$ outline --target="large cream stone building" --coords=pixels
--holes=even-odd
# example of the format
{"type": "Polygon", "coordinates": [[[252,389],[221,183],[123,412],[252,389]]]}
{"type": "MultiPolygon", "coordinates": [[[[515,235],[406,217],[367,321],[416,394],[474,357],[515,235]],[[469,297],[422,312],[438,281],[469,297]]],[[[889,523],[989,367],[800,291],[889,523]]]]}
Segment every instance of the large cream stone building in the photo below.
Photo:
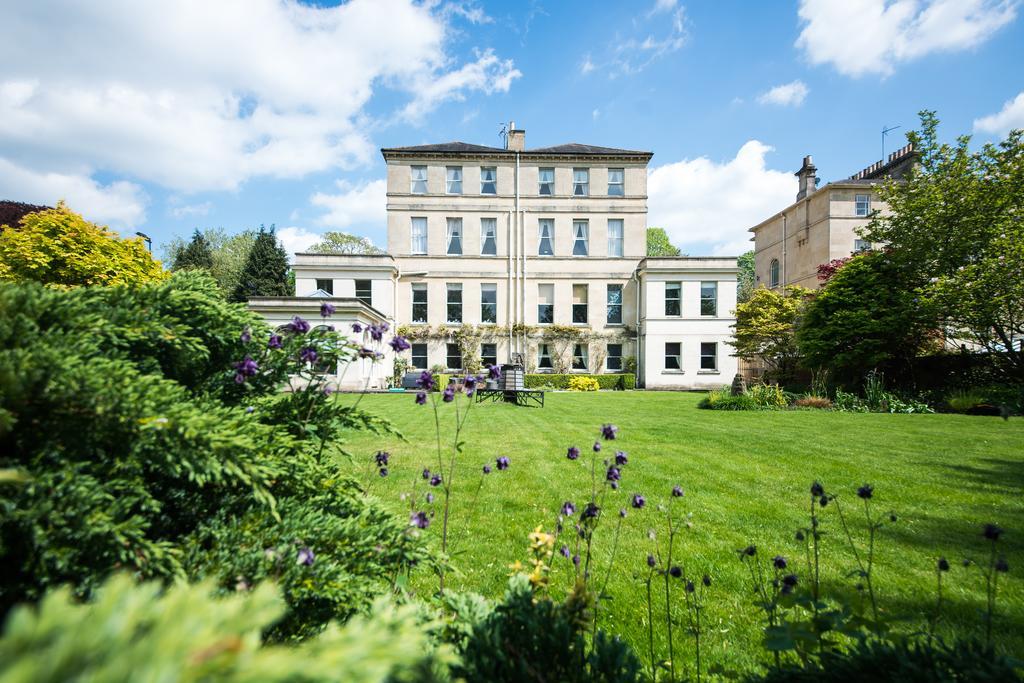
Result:
{"type": "MultiPolygon", "coordinates": [[[[249,305],[281,325],[301,308],[313,312],[326,297],[343,304],[349,318],[386,320],[407,334],[413,347],[406,355],[414,369],[441,366],[456,372],[467,363],[467,337],[473,345],[468,355],[487,364],[522,360],[528,372],[637,373],[638,385],[653,388],[696,388],[729,384],[737,369],[728,343],[736,303],[736,258],[646,258],[647,166],[653,153],[578,144],[526,149],[524,131],[511,128],[504,149],[458,142],[381,150],[387,166],[387,253],[379,255],[295,254],[296,298],[253,300],[249,305]]],[[[381,384],[392,366],[389,358],[374,371],[370,384],[381,384]]],[[[365,374],[338,381],[345,387],[366,380],[365,374]]]]}
{"type": "Polygon", "coordinates": [[[817,170],[810,156],[805,157],[801,169],[795,173],[799,180],[799,189],[795,202],[752,228],[755,256],[755,285],[771,288],[798,286],[813,289],[819,288],[818,266],[872,247],[857,232],[869,223],[874,212],[885,212],[888,208],[878,198],[877,187],[889,178],[903,177],[918,156],[909,144],[889,155],[886,160],[877,162],[846,179],[831,182],[821,188],[817,187],[817,170]]]}

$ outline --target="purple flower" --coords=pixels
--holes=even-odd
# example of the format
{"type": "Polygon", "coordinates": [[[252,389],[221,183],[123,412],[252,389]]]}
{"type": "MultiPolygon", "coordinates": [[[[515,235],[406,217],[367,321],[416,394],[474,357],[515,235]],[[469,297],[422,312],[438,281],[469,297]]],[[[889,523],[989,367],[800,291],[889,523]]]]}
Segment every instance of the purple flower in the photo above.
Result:
{"type": "Polygon", "coordinates": [[[301,565],[310,566],[314,563],[315,555],[311,549],[307,547],[303,547],[298,551],[297,558],[297,563],[301,565]]]}
{"type": "Polygon", "coordinates": [[[570,551],[568,546],[563,544],[560,549],[560,553],[563,557],[568,558],[570,557],[570,551]]]}
{"type": "Polygon", "coordinates": [[[778,555],[774,557],[772,561],[775,568],[781,570],[787,568],[787,561],[782,555],[778,555]]]}
{"type": "Polygon", "coordinates": [[[299,316],[294,316],[291,323],[287,326],[290,331],[294,333],[303,334],[310,330],[310,324],[299,316]]]}
{"type": "Polygon", "coordinates": [[[410,518],[410,525],[421,529],[425,529],[429,526],[430,522],[429,518],[425,512],[421,511],[413,512],[410,518]]]}
{"type": "Polygon", "coordinates": [[[431,477],[431,473],[429,469],[425,468],[422,472],[422,478],[425,480],[430,478],[431,477]]]}
{"type": "Polygon", "coordinates": [[[381,324],[372,324],[367,328],[372,339],[378,342],[382,341],[383,336],[387,329],[386,322],[381,324]]]}
{"type": "Polygon", "coordinates": [[[490,379],[495,380],[500,380],[502,374],[500,366],[494,365],[488,366],[488,375],[490,379]]]}
{"type": "Polygon", "coordinates": [[[829,501],[829,497],[827,496],[822,496],[819,500],[819,505],[823,508],[827,506],[829,501]]]}
{"type": "Polygon", "coordinates": [[[252,339],[250,327],[245,327],[240,336],[240,341],[244,344],[250,343],[252,339]]]}
{"type": "Polygon", "coordinates": [[[594,445],[593,446],[593,451],[596,452],[600,452],[602,447],[601,446],[600,442],[595,441],[594,445]]]}
{"type": "Polygon", "coordinates": [[[812,483],[810,491],[811,495],[816,498],[824,495],[824,490],[823,485],[819,482],[816,481],[812,483]]]}
{"type": "Polygon", "coordinates": [[[315,363],[318,357],[315,348],[311,347],[304,347],[300,352],[300,360],[305,363],[315,363]]]}
{"type": "Polygon", "coordinates": [[[672,566],[669,570],[669,574],[674,578],[681,578],[682,574],[682,569],[678,566],[672,566]]]}
{"type": "Polygon", "coordinates": [[[390,454],[385,451],[378,451],[375,456],[375,462],[378,467],[383,467],[389,465],[389,460],[390,454]]]}
{"type": "Polygon", "coordinates": [[[336,389],[329,385],[327,385],[323,387],[323,392],[325,396],[329,396],[335,393],[336,389]]]}
{"type": "Polygon", "coordinates": [[[496,462],[496,466],[498,470],[507,470],[511,462],[507,456],[502,456],[497,458],[496,462]]]}
{"type": "Polygon", "coordinates": [[[492,469],[489,464],[484,464],[482,470],[483,474],[486,475],[491,473],[492,469]]]}
{"type": "Polygon", "coordinates": [[[478,380],[478,378],[474,375],[467,375],[463,380],[464,387],[468,389],[474,388],[478,380]]]}
{"type": "Polygon", "coordinates": [[[614,466],[610,466],[606,473],[606,480],[610,482],[618,481],[621,477],[620,470],[614,466]]]}
{"type": "Polygon", "coordinates": [[[644,507],[646,503],[645,497],[638,493],[635,493],[632,497],[632,506],[637,509],[640,509],[644,507]]]}
{"type": "Polygon", "coordinates": [[[798,581],[798,577],[794,574],[788,574],[782,578],[782,582],[784,586],[793,586],[797,585],[798,581]]]}
{"type": "Polygon", "coordinates": [[[360,323],[356,322],[354,322],[351,326],[352,332],[358,334],[363,332],[363,327],[360,323]]]}
{"type": "Polygon", "coordinates": [[[426,502],[429,504],[433,503],[435,499],[435,497],[433,493],[428,492],[425,497],[426,502]]]}
{"type": "Polygon", "coordinates": [[[567,451],[567,455],[566,457],[570,460],[575,460],[579,458],[580,452],[578,447],[574,446],[570,446],[567,451]]]}
{"type": "Polygon", "coordinates": [[[690,593],[694,593],[695,591],[695,586],[693,582],[688,580],[685,587],[686,592],[690,593]]]}
{"type": "Polygon", "coordinates": [[[246,406],[245,412],[248,414],[255,412],[255,408],[252,406],[248,406],[247,408],[246,406]]]}
{"type": "Polygon", "coordinates": [[[1009,570],[1009,566],[1006,558],[1001,556],[996,561],[994,565],[995,571],[1002,573],[1007,573],[1009,570]]]}
{"type": "Polygon", "coordinates": [[[379,470],[379,475],[382,477],[387,477],[388,475],[388,468],[386,467],[381,467],[379,470]]]}
{"type": "Polygon", "coordinates": [[[942,572],[946,572],[950,570],[950,565],[948,561],[945,557],[940,557],[938,561],[937,566],[938,571],[942,572]]]}
{"type": "Polygon", "coordinates": [[[625,508],[621,508],[623,509],[620,509],[619,514],[620,518],[625,518],[627,515],[627,511],[625,508]]]}
{"type": "Polygon", "coordinates": [[[613,481],[611,482],[610,483],[610,487],[614,490],[618,490],[620,485],[618,481],[613,481]]]}
{"type": "Polygon", "coordinates": [[[605,440],[614,440],[618,431],[618,427],[611,424],[606,424],[602,426],[602,435],[605,440]]]}
{"type": "Polygon", "coordinates": [[[865,484],[857,489],[857,496],[863,499],[867,500],[872,498],[873,494],[873,485],[865,484]]]}
{"type": "Polygon", "coordinates": [[[378,354],[377,352],[373,350],[366,347],[361,347],[357,354],[360,358],[367,359],[373,359],[377,358],[378,354]]]}
{"type": "Polygon", "coordinates": [[[577,554],[573,555],[572,560],[573,564],[578,568],[580,564],[580,555],[577,554]]]}
{"type": "Polygon", "coordinates": [[[705,587],[710,587],[712,583],[712,579],[709,575],[705,574],[702,579],[702,582],[705,587]]]}
{"type": "Polygon", "coordinates": [[[326,302],[322,302],[320,309],[320,313],[321,317],[325,318],[329,317],[335,313],[335,307],[331,304],[326,302]]]}
{"type": "Polygon", "coordinates": [[[567,517],[572,515],[575,513],[576,509],[575,505],[570,501],[566,501],[561,508],[561,514],[567,517]]]}
{"type": "Polygon", "coordinates": [[[429,484],[435,487],[439,486],[442,482],[442,476],[439,474],[434,474],[430,477],[429,484]]]}
{"type": "Polygon", "coordinates": [[[449,384],[442,393],[442,397],[444,402],[452,402],[454,399],[455,391],[453,385],[449,384]]]}
{"type": "Polygon", "coordinates": [[[283,341],[281,336],[276,334],[271,334],[268,343],[268,348],[273,349],[280,349],[283,345],[283,341]]]}
{"type": "Polygon", "coordinates": [[[417,386],[425,391],[429,391],[435,388],[435,381],[433,375],[433,373],[428,370],[424,370],[416,382],[417,386]]]}
{"type": "Polygon", "coordinates": [[[235,363],[234,366],[236,372],[234,381],[239,384],[244,383],[246,377],[254,376],[258,370],[258,363],[249,356],[247,354],[243,360],[235,363]]]}
{"type": "Polygon", "coordinates": [[[411,346],[408,341],[404,338],[396,335],[389,343],[391,347],[396,353],[408,350],[411,346]]]}
{"type": "Polygon", "coordinates": [[[424,405],[427,400],[427,396],[425,392],[421,391],[416,393],[415,401],[417,405],[424,405]]]}
{"type": "Polygon", "coordinates": [[[581,514],[581,519],[585,520],[586,519],[596,518],[600,512],[600,508],[593,502],[588,502],[586,506],[581,514]]]}
{"type": "Polygon", "coordinates": [[[992,541],[997,541],[1003,533],[1003,529],[997,525],[992,523],[986,523],[983,528],[983,537],[992,541]]]}
{"type": "Polygon", "coordinates": [[[649,567],[654,568],[656,565],[656,559],[654,555],[652,554],[648,554],[647,557],[647,563],[649,567]]]}
{"type": "Polygon", "coordinates": [[[615,464],[620,467],[628,463],[628,458],[627,453],[621,451],[617,451],[615,455],[615,464]]]}
{"type": "Polygon", "coordinates": [[[740,551],[740,556],[746,556],[751,557],[756,555],[756,545],[748,545],[747,547],[740,551]]]}
{"type": "Polygon", "coordinates": [[[676,485],[672,488],[671,495],[673,497],[684,497],[684,491],[680,485],[676,485]]]}

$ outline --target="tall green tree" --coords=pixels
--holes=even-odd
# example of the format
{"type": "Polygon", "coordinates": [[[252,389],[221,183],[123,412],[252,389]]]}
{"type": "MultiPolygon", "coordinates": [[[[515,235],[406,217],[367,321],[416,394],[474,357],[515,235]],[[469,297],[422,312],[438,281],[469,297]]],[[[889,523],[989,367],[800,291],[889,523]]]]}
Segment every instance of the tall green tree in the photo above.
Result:
{"type": "Polygon", "coordinates": [[[172,271],[187,269],[196,269],[213,270],[213,256],[211,246],[203,233],[196,229],[189,243],[177,253],[172,265],[172,271]]]}
{"type": "Polygon", "coordinates": [[[749,301],[754,292],[756,287],[755,272],[755,259],[753,250],[749,250],[738,257],[737,259],[739,270],[737,277],[737,299],[739,303],[749,301]]]}
{"type": "Polygon", "coordinates": [[[342,232],[329,231],[323,234],[319,242],[308,249],[308,251],[316,253],[349,254],[360,254],[371,255],[384,253],[367,238],[342,232]]]}
{"type": "Polygon", "coordinates": [[[877,217],[864,230],[865,239],[886,244],[895,263],[927,283],[921,293],[938,305],[934,308],[941,316],[935,327],[946,327],[954,339],[972,342],[1002,360],[1007,379],[1024,382],[1024,305],[1024,255],[1019,247],[1024,240],[1024,132],[1016,129],[997,145],[987,144],[972,152],[968,135],[961,136],[952,144],[940,143],[938,133],[939,122],[934,112],[921,111],[921,129],[907,135],[920,155],[919,164],[904,182],[889,182],[879,191],[891,212],[877,217]]]}
{"type": "Polygon", "coordinates": [[[923,350],[934,344],[934,312],[928,301],[919,291],[925,283],[913,273],[903,268],[885,252],[869,252],[856,256],[838,269],[807,305],[799,320],[796,339],[805,365],[811,368],[828,368],[841,383],[856,384],[868,372],[875,369],[904,368],[923,350]]]}
{"type": "Polygon", "coordinates": [[[275,230],[273,226],[268,230],[261,226],[256,235],[254,243],[239,277],[239,281],[231,297],[232,301],[245,301],[252,297],[265,296],[289,296],[295,291],[289,286],[289,270],[287,254],[276,238],[275,230]]]}
{"type": "MultiPolygon", "coordinates": [[[[241,272],[247,260],[257,233],[253,229],[229,235],[224,228],[206,228],[200,231],[210,248],[212,259],[212,265],[209,270],[224,296],[229,296],[236,290],[241,272]]],[[[179,254],[191,244],[180,237],[176,237],[162,247],[167,262],[175,263],[179,254]]]]}
{"type": "Polygon", "coordinates": [[[796,339],[797,321],[811,293],[806,289],[799,287],[789,287],[782,293],[766,288],[755,289],[747,300],[737,305],[734,341],[730,342],[736,350],[736,355],[752,362],[764,362],[768,376],[772,379],[784,383],[792,379],[799,363],[800,354],[796,339]]]}
{"type": "Polygon", "coordinates": [[[646,235],[647,257],[675,257],[683,255],[679,248],[672,244],[664,228],[656,227],[648,227],[646,235]]]}

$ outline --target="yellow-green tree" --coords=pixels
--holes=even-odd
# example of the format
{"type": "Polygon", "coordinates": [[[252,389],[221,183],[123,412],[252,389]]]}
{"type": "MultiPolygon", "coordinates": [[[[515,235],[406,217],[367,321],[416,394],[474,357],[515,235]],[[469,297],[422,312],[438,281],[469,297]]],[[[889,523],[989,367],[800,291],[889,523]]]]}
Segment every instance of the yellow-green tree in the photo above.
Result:
{"type": "Polygon", "coordinates": [[[105,227],[89,222],[60,202],[56,208],[27,214],[16,226],[0,226],[0,281],[34,281],[60,286],[105,285],[134,285],[163,278],[167,275],[158,261],[154,260],[139,238],[123,239],[105,227]]]}

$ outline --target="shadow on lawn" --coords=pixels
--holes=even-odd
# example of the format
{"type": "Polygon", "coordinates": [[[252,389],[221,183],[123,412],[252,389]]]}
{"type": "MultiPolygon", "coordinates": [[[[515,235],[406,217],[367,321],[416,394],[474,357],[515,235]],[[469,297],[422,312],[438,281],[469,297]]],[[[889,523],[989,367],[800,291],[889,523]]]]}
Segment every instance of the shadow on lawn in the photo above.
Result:
{"type": "Polygon", "coordinates": [[[1024,456],[1019,460],[1013,460],[1005,458],[981,458],[976,465],[956,464],[940,464],[932,462],[922,463],[933,467],[937,465],[950,470],[958,475],[971,486],[990,492],[999,492],[1018,495],[1024,491],[1024,456]]]}

